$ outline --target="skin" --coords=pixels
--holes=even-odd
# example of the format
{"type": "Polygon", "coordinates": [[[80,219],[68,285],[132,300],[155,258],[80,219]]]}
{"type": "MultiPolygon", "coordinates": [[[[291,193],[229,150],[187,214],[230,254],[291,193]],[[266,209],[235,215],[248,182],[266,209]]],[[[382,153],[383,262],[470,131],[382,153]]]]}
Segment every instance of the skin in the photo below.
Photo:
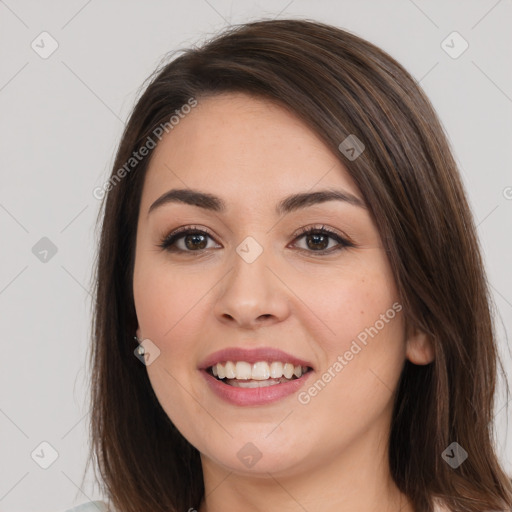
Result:
{"type": "Polygon", "coordinates": [[[248,407],[231,405],[216,396],[207,386],[197,367],[210,353],[229,347],[276,347],[312,363],[315,373],[307,382],[314,383],[346,352],[357,335],[372,325],[400,299],[378,231],[368,210],[345,202],[330,201],[276,217],[274,206],[288,194],[334,188],[363,198],[340,161],[302,121],[277,104],[236,92],[200,99],[198,105],[157,145],[145,178],[138,221],[134,275],[134,296],[138,322],[137,337],[152,340],[161,353],[147,368],[151,384],[165,412],[191,444],[200,450],[206,491],[199,512],[235,510],[260,511],[276,510],[341,511],[414,511],[407,498],[398,491],[389,474],[387,447],[394,395],[405,358],[419,365],[433,361],[432,345],[422,332],[405,328],[403,312],[397,313],[307,405],[299,402],[297,393],[272,404],[248,407]],[[189,187],[221,196],[229,208],[222,214],[181,203],[166,204],[147,215],[150,205],[169,189],[189,187]],[[189,253],[169,252],[157,246],[169,232],[186,225],[212,232],[202,252],[182,237],[174,245],[189,253]],[[335,239],[327,238],[319,250],[310,238],[293,236],[299,228],[325,226],[350,239],[356,246],[322,255],[315,254],[322,248],[340,247],[335,239]],[[238,255],[235,248],[249,235],[261,245],[263,253],[250,265],[238,255]],[[250,441],[263,455],[251,468],[244,467],[236,453],[250,441]]]}

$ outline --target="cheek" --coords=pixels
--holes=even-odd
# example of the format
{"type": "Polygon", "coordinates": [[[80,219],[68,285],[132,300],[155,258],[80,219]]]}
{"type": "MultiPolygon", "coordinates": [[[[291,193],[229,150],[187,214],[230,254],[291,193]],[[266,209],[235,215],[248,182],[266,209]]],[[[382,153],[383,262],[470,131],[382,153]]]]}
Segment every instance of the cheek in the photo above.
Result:
{"type": "MultiPolygon", "coordinates": [[[[315,389],[306,390],[307,396],[303,395],[305,402],[311,397],[319,411],[324,410],[336,411],[342,403],[344,412],[338,415],[341,422],[349,416],[353,422],[358,418],[363,423],[369,420],[368,416],[378,415],[388,407],[405,359],[405,347],[403,317],[392,273],[388,263],[379,250],[367,250],[363,257],[337,272],[332,272],[327,286],[313,285],[313,278],[309,278],[305,284],[310,290],[308,304],[314,310],[317,317],[315,331],[320,334],[316,340],[321,346],[325,356],[323,367],[319,373],[315,389]],[[363,412],[361,404],[366,405],[363,412]]],[[[306,293],[304,287],[300,293],[306,293]]]]}
{"type": "Polygon", "coordinates": [[[203,428],[204,413],[197,400],[190,399],[191,386],[190,379],[190,368],[195,364],[194,353],[189,340],[198,339],[201,323],[196,320],[207,313],[199,300],[204,293],[194,277],[188,276],[185,284],[179,274],[154,263],[144,266],[142,260],[140,267],[135,267],[134,278],[134,295],[137,317],[142,337],[150,339],[160,350],[159,356],[146,368],[151,385],[160,404],[167,415],[179,431],[188,433],[203,428]]]}
{"type": "Polygon", "coordinates": [[[335,327],[337,334],[334,340],[324,338],[323,345],[326,355],[325,364],[318,377],[326,381],[334,383],[325,397],[340,403],[351,404],[357,409],[363,403],[369,404],[378,401],[386,402],[395,387],[405,360],[405,344],[403,336],[403,320],[399,303],[387,300],[371,308],[367,303],[364,311],[356,310],[352,316],[341,314],[335,327]]]}
{"type": "MultiPolygon", "coordinates": [[[[345,324],[340,320],[337,325],[338,335],[335,343],[324,343],[324,348],[328,351],[325,365],[299,396],[299,401],[302,405],[305,425],[313,424],[310,428],[315,431],[316,426],[315,419],[328,417],[329,421],[322,428],[323,435],[327,438],[333,439],[342,432],[339,441],[340,445],[350,445],[360,433],[375,425],[385,430],[390,420],[394,395],[405,359],[405,348],[403,340],[402,315],[398,304],[383,300],[383,309],[375,306],[371,311],[353,318],[347,317],[345,324]],[[380,317],[381,313],[385,315],[383,321],[380,317]]],[[[327,453],[332,449],[332,441],[326,444],[320,440],[327,453]]]]}
{"type": "Polygon", "coordinates": [[[201,323],[196,320],[201,316],[204,303],[201,299],[215,284],[215,280],[203,272],[191,273],[185,273],[176,268],[155,262],[140,260],[140,266],[136,265],[134,273],[134,297],[137,316],[142,335],[148,338],[158,340],[162,343],[169,344],[172,339],[181,339],[192,336],[196,327],[198,328],[201,323]]]}
{"type": "Polygon", "coordinates": [[[303,273],[294,283],[294,291],[298,297],[305,298],[301,317],[310,319],[308,327],[310,331],[318,335],[318,340],[331,358],[349,349],[353,340],[359,338],[364,341],[365,336],[369,337],[368,330],[374,333],[375,323],[378,331],[382,331],[382,337],[389,337],[399,341],[402,327],[400,321],[393,321],[400,306],[393,308],[394,303],[398,304],[398,296],[390,267],[381,250],[369,249],[359,257],[352,258],[348,263],[326,272],[322,269],[318,272],[303,273]]]}
{"type": "Polygon", "coordinates": [[[160,354],[147,369],[154,391],[167,413],[174,419],[183,410],[200,413],[200,409],[194,410],[197,406],[187,393],[192,390],[191,377],[191,368],[197,368],[197,348],[194,341],[204,339],[204,320],[211,311],[207,298],[207,292],[213,288],[217,280],[203,271],[195,273],[185,273],[162,264],[140,258],[135,267],[133,283],[135,306],[141,337],[150,339],[160,349],[160,354]]]}

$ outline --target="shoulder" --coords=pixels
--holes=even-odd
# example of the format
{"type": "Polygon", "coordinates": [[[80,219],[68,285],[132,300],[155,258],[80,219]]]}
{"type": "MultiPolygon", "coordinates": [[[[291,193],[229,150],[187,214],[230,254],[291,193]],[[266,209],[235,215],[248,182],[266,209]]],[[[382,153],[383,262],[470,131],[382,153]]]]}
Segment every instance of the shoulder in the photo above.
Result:
{"type": "Polygon", "coordinates": [[[85,503],[84,503],[70,509],[68,509],[64,512],[108,512],[108,508],[106,503],[102,501],[90,501],[85,503]]]}

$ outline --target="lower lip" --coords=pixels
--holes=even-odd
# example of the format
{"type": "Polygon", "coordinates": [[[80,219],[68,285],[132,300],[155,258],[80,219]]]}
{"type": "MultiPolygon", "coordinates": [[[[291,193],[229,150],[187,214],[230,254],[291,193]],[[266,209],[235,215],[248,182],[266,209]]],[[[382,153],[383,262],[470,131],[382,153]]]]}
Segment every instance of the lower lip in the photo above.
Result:
{"type": "Polygon", "coordinates": [[[200,370],[213,392],[222,399],[234,405],[244,406],[259,405],[265,405],[282,399],[298,391],[304,385],[306,381],[313,372],[311,370],[301,377],[284,383],[269,386],[253,388],[241,388],[228,385],[217,379],[205,370],[200,370]]]}

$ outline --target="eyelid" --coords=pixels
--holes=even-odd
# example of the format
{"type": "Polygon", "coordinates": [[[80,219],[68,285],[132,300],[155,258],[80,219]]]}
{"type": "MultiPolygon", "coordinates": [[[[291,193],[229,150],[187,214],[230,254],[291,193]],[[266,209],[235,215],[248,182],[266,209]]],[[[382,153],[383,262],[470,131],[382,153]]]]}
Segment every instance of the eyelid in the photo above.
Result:
{"type": "Polygon", "coordinates": [[[348,237],[342,233],[334,229],[329,227],[324,224],[312,224],[314,225],[309,225],[299,228],[292,236],[294,239],[302,235],[311,231],[318,231],[325,232],[332,235],[342,238],[346,239],[347,243],[349,241],[348,237]]]}
{"type": "Polygon", "coordinates": [[[164,239],[168,238],[171,236],[176,236],[180,234],[185,232],[192,231],[204,232],[209,235],[212,239],[215,239],[215,236],[212,231],[207,228],[201,226],[195,225],[186,225],[171,231],[168,235],[164,236],[164,239]]]}

